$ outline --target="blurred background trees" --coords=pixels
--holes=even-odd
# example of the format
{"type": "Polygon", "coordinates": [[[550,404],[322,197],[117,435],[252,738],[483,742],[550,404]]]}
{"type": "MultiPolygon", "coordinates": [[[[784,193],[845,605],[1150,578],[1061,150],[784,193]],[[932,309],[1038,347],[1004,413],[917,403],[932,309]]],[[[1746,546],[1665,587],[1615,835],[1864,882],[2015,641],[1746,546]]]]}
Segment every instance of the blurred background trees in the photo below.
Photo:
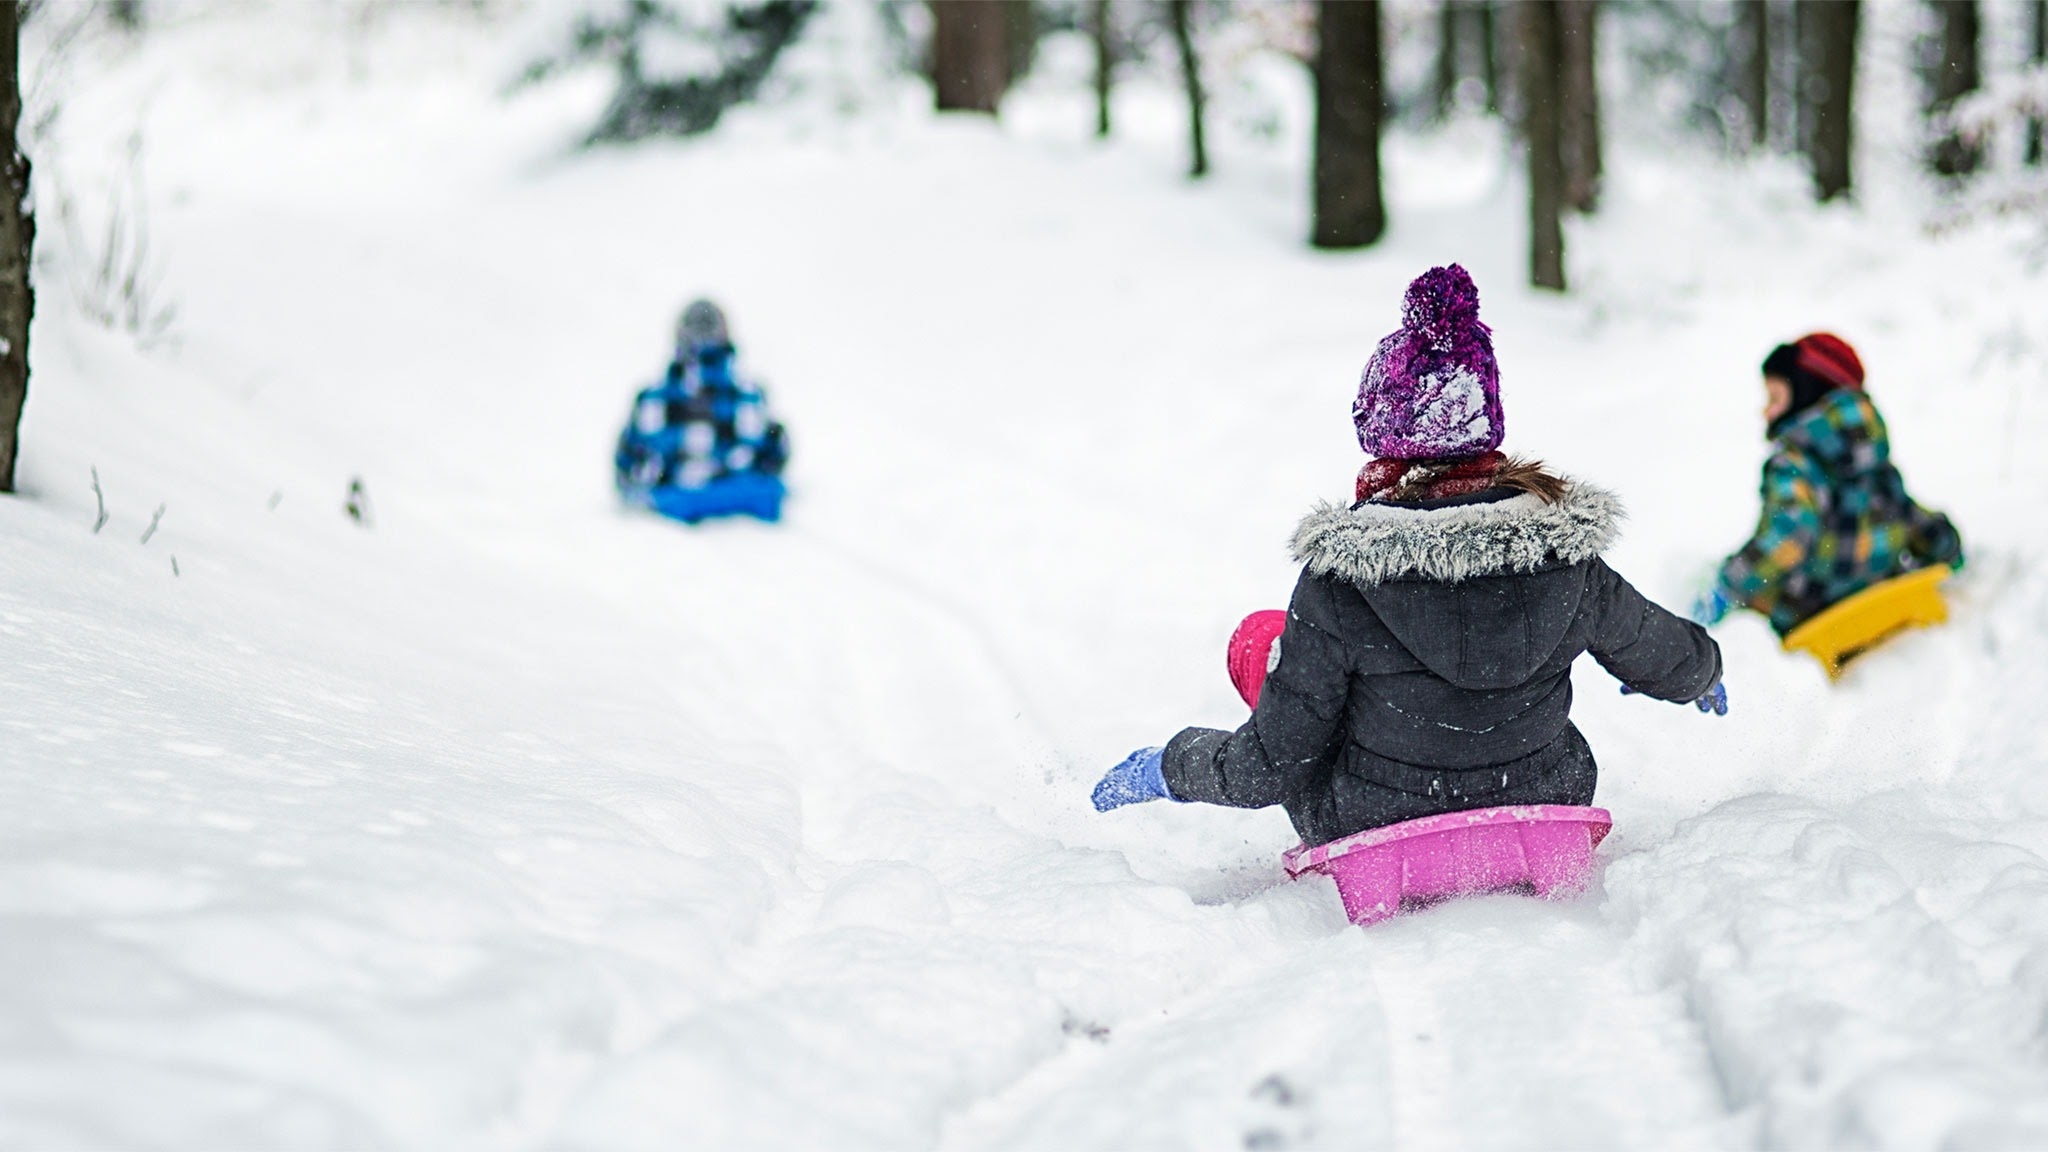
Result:
{"type": "MultiPolygon", "coordinates": [[[[1624,164],[1607,144],[1615,112],[1637,127],[1657,118],[1658,146],[1721,155],[1732,163],[1804,165],[1817,201],[1854,200],[1860,183],[1859,78],[1867,73],[1871,7],[1856,0],[833,0],[862,10],[887,31],[875,66],[924,76],[934,109],[999,117],[1005,94],[1030,77],[1041,40],[1061,35],[1083,51],[1095,135],[1115,146],[1119,84],[1173,85],[1185,110],[1186,171],[1198,178],[1231,160],[1218,152],[1218,127],[1232,127],[1247,59],[1295,59],[1313,123],[1301,134],[1309,244],[1336,249],[1370,246],[1398,223],[1386,197],[1388,136],[1494,125],[1527,195],[1530,283],[1563,290],[1572,216],[1598,213],[1609,165],[1624,164]]],[[[541,83],[583,68],[609,73],[612,93],[584,139],[590,145],[703,134],[732,108],[773,96],[777,73],[817,33],[819,0],[570,0],[562,5],[503,0],[444,0],[452,7],[551,18],[556,32],[526,59],[513,87],[541,83]]],[[[1909,12],[1922,91],[1880,102],[1884,140],[1916,139],[1940,223],[2015,213],[2047,216],[2048,0],[1893,0],[1884,7],[1891,29],[1909,12]]],[[[58,3],[11,5],[17,18],[101,24],[141,37],[176,19],[176,8],[146,0],[58,3]]],[[[393,0],[348,0],[364,21],[393,0]]],[[[0,428],[12,387],[0,380],[0,428]]]]}
{"type": "Polygon", "coordinates": [[[533,84],[590,61],[607,65],[616,73],[612,98],[586,137],[586,144],[629,142],[655,136],[690,136],[711,130],[727,109],[754,99],[783,51],[800,37],[819,0],[767,0],[755,3],[731,3],[708,15],[698,6],[685,9],[650,0],[631,0],[622,4],[594,6],[576,17],[563,47],[530,63],[514,86],[533,84]]]}
{"type": "MultiPolygon", "coordinates": [[[[1510,150],[1518,195],[1526,197],[1529,284],[1565,291],[1572,220],[1601,210],[1603,180],[1638,156],[1695,152],[1759,172],[1802,167],[1816,201],[1854,201],[1866,188],[1859,126],[1876,134],[1888,162],[1877,169],[1882,191],[1922,199],[1927,227],[1938,231],[2006,217],[2037,222],[2048,254],[2048,0],[1590,0],[833,0],[882,32],[852,48],[893,85],[921,75],[935,110],[999,117],[1005,95],[1032,76],[1042,40],[1062,36],[1076,62],[1038,83],[1073,86],[1104,146],[1118,147],[1120,85],[1175,92],[1186,119],[1186,172],[1199,178],[1233,162],[1216,129],[1282,140],[1276,111],[1248,130],[1244,102],[1248,69],[1281,67],[1305,99],[1293,122],[1313,247],[1366,249],[1400,224],[1387,197],[1388,138],[1436,133],[1510,150]],[[1627,150],[1607,146],[1615,120],[1630,125],[1627,150]],[[1873,75],[1884,82],[1869,110],[1859,106],[1873,75]],[[1902,52],[1918,90],[1900,91],[1902,52]]],[[[586,146],[705,134],[731,109],[803,87],[776,81],[818,34],[821,0],[442,0],[486,25],[515,20],[553,24],[524,55],[511,89],[594,69],[610,77],[610,94],[581,142],[586,146]]],[[[23,23],[42,30],[47,58],[95,26],[131,39],[176,26],[179,9],[151,0],[0,2],[0,127],[7,135],[0,195],[0,492],[11,488],[19,419],[27,388],[35,222],[26,154],[61,111],[59,101],[25,99],[18,44],[23,23]]],[[[148,344],[163,334],[173,307],[154,298],[139,127],[125,162],[97,188],[68,181],[62,157],[44,157],[41,177],[83,314],[148,344]]],[[[344,21],[366,28],[392,0],[344,0],[344,21]]]]}
{"type": "MultiPolygon", "coordinates": [[[[1250,46],[1298,58],[1314,95],[1307,163],[1312,245],[1327,248],[1369,247],[1391,227],[1382,157],[1384,135],[1476,119],[1499,123],[1527,178],[1530,283],[1563,290],[1569,217],[1598,212],[1608,156],[1604,86],[1624,83],[1632,100],[1669,104],[1671,144],[1714,144],[1729,157],[1795,157],[1807,168],[1817,201],[1854,198],[1857,190],[1858,78],[1865,68],[1866,6],[1853,0],[869,0],[883,13],[907,60],[929,80],[935,109],[998,116],[1005,93],[1027,77],[1041,38],[1070,32],[1087,44],[1095,135],[1114,138],[1117,85],[1126,77],[1175,84],[1185,106],[1188,173],[1201,178],[1216,164],[1212,130],[1219,79],[1250,46]]],[[[815,1],[583,0],[588,8],[566,49],[531,66],[527,82],[588,58],[608,61],[618,71],[618,91],[591,141],[704,132],[724,109],[753,98],[785,49],[801,37],[815,1]],[[693,72],[656,74],[649,42],[681,35],[709,48],[693,72]]],[[[1965,200],[1979,171],[2017,146],[2037,168],[2043,151],[2040,117],[2013,86],[2041,66],[2045,0],[1896,0],[1921,15],[1921,124],[1927,167],[1965,200]],[[2002,132],[2019,142],[2001,152],[1991,142],[2002,132]],[[1990,87],[1987,70],[2002,70],[2009,82],[1990,87]]]]}

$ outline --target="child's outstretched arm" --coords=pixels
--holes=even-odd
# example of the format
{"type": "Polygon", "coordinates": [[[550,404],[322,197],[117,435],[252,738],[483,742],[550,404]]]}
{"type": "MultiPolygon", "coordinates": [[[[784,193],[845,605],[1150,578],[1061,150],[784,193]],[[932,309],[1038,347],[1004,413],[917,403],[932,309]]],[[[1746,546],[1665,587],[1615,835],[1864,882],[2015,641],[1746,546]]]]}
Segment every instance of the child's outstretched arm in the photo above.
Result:
{"type": "Polygon", "coordinates": [[[1684,703],[1699,701],[1718,685],[1723,671],[1719,647],[1702,626],[1677,616],[1644,597],[1601,559],[1592,560],[1586,595],[1593,599],[1597,621],[1589,649],[1597,661],[1629,690],[1671,702],[1684,703]]]}
{"type": "Polygon", "coordinates": [[[1765,466],[1762,488],[1762,507],[1757,528],[1751,539],[1722,565],[1716,586],[1729,603],[1742,605],[1769,616],[1784,594],[1787,581],[1806,561],[1823,531],[1819,512],[1820,482],[1803,458],[1781,453],[1773,455],[1765,466]]]}
{"type": "Polygon", "coordinates": [[[1199,728],[1184,729],[1167,743],[1162,758],[1162,776],[1173,799],[1247,808],[1277,805],[1327,778],[1334,769],[1342,738],[1341,728],[1349,689],[1350,665],[1335,608],[1333,579],[1302,576],[1294,593],[1280,645],[1280,662],[1265,682],[1252,718],[1233,732],[1199,728]]]}
{"type": "Polygon", "coordinates": [[[1963,569],[1965,557],[1960,536],[1954,525],[1946,515],[1923,508],[1919,504],[1908,501],[1909,552],[1923,564],[1946,564],[1959,571],[1963,569]]]}

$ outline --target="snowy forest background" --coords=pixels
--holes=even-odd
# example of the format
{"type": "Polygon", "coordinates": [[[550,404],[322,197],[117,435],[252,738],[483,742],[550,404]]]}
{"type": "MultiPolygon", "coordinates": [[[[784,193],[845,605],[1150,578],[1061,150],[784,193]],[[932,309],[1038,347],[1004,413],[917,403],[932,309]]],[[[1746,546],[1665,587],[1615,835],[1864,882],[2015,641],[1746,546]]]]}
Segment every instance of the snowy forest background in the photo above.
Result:
{"type": "Polygon", "coordinates": [[[2040,0],[1478,0],[448,3],[41,2],[0,6],[0,125],[19,145],[0,176],[0,572],[0,1147],[658,1148],[2024,1147],[2048,1137],[2048,520],[2048,177],[2040,0]],[[1762,437],[1757,366],[1774,343],[1825,328],[1857,345],[1915,497],[1954,516],[1971,549],[1947,626],[1892,641],[1833,685],[1747,616],[1720,626],[1734,711],[1724,721],[1621,696],[1595,666],[1578,670],[1576,718],[1597,752],[1614,825],[1593,891],[1566,904],[1490,896],[1355,930],[1327,882],[1284,879],[1285,816],[1156,804],[1096,815],[1087,786],[1131,749],[1244,714],[1222,671],[1229,628],[1292,587],[1286,536],[1313,500],[1344,495],[1361,460],[1347,414],[1360,368],[1416,272],[1454,259],[1473,271],[1501,358],[1510,447],[1619,491],[1632,514],[1614,566],[1672,606],[1753,526],[1762,437]],[[618,508],[608,453],[633,391],[661,371],[674,314],[696,294],[717,296],[794,439],[787,521],[681,527],[618,508]]]}

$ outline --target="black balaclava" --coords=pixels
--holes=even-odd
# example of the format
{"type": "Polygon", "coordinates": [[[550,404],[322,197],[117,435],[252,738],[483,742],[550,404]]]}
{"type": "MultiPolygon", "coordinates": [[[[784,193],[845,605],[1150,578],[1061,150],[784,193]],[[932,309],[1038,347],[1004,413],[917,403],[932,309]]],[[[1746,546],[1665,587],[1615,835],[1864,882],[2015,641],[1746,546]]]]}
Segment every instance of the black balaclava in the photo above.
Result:
{"type": "Polygon", "coordinates": [[[1785,412],[1769,425],[1768,435],[1774,438],[1779,435],[1799,416],[1835,389],[1835,385],[1798,364],[1798,352],[1794,345],[1782,344],[1773,349],[1762,364],[1762,375],[1786,379],[1791,387],[1791,403],[1785,412]]]}

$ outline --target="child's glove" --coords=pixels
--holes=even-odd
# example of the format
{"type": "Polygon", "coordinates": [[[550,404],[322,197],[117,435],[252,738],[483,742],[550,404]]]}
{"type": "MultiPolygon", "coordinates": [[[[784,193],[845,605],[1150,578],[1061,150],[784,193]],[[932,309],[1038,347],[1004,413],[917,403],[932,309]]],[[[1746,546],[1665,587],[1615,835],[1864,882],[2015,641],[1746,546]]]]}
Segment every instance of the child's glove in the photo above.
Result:
{"type": "Polygon", "coordinates": [[[1728,613],[1732,606],[1717,582],[1699,595],[1690,611],[1690,619],[1703,627],[1710,627],[1720,622],[1728,613]]]}
{"type": "MultiPolygon", "coordinates": [[[[1716,681],[1707,692],[1693,702],[1702,713],[1711,713],[1721,716],[1727,715],[1728,709],[1727,693],[1723,682],[1716,681]]],[[[1624,682],[1620,687],[1620,692],[1623,696],[1637,694],[1636,690],[1624,682]]]]}
{"type": "Polygon", "coordinates": [[[1153,747],[1134,752],[1105,775],[1092,791],[1091,799],[1097,811],[1104,812],[1126,805],[1159,799],[1173,799],[1163,778],[1163,748],[1153,747]]]}
{"type": "Polygon", "coordinates": [[[1728,699],[1725,684],[1717,680],[1709,690],[1693,703],[1703,714],[1710,713],[1719,716],[1726,716],[1728,712],[1728,699]]]}

